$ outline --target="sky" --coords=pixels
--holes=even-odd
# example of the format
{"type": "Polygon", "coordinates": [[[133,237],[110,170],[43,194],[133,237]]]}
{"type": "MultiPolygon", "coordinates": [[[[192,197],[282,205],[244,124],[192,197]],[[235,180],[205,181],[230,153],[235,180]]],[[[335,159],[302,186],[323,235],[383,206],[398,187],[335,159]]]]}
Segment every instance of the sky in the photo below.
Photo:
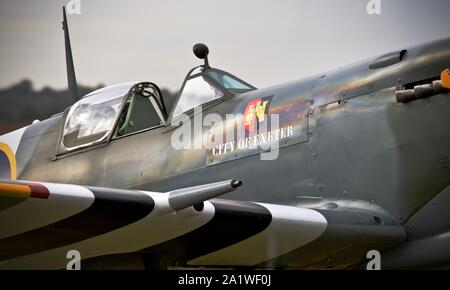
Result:
{"type": "MultiPolygon", "coordinates": [[[[80,0],[80,14],[67,15],[78,82],[85,85],[111,84],[139,80],[151,81],[162,87],[175,91],[179,89],[188,70],[202,62],[192,54],[192,46],[201,41],[209,46],[209,58],[211,66],[228,71],[258,87],[262,87],[323,72],[363,59],[437,39],[450,37],[450,0],[381,0],[381,15],[369,15],[365,9],[370,0],[146,0],[80,0]]],[[[62,24],[62,6],[68,4],[70,0],[0,0],[0,87],[5,87],[26,78],[30,78],[38,89],[47,86],[64,89],[67,85],[62,24]]]]}

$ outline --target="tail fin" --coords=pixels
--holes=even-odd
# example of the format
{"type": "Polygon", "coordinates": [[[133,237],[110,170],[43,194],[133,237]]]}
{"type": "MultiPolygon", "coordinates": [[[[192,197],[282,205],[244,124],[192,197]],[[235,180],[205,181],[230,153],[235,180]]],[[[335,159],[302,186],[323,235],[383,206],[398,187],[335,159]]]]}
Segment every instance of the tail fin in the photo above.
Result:
{"type": "Polygon", "coordinates": [[[65,7],[63,7],[63,23],[62,21],[63,26],[65,42],[65,48],[66,62],[67,74],[69,93],[72,98],[74,103],[80,99],[78,92],[78,90],[75,72],[71,48],[69,32],[66,15],[65,7]]]}

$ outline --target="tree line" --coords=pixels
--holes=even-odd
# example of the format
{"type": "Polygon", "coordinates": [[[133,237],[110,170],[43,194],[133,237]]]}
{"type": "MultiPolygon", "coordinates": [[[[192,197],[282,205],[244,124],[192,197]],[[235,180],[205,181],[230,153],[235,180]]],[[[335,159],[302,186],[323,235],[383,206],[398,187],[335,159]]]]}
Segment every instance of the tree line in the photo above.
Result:
{"type": "MultiPolygon", "coordinates": [[[[27,125],[37,119],[42,120],[46,119],[53,115],[61,112],[71,105],[72,101],[67,89],[59,90],[46,86],[39,90],[35,89],[31,80],[25,79],[6,88],[0,89],[0,135],[27,125]]],[[[168,110],[170,110],[175,100],[175,94],[167,89],[161,89],[168,110]]],[[[95,86],[78,85],[79,94],[83,96],[91,92],[104,86],[102,83],[95,86]]]]}

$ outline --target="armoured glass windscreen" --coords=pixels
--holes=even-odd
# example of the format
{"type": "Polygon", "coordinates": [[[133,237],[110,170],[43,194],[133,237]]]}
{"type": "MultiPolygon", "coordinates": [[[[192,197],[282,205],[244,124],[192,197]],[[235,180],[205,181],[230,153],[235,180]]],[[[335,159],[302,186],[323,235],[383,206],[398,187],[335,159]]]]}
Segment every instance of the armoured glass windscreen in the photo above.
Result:
{"type": "Polygon", "coordinates": [[[224,87],[227,89],[236,90],[246,90],[251,89],[250,87],[236,79],[229,75],[218,71],[208,71],[208,74],[224,87]]]}
{"type": "Polygon", "coordinates": [[[205,81],[203,77],[201,76],[187,80],[182,93],[179,99],[173,114],[174,117],[195,107],[213,100],[219,98],[223,96],[222,92],[205,81]]]}
{"type": "Polygon", "coordinates": [[[66,150],[71,150],[88,145],[104,141],[113,128],[116,119],[120,111],[124,94],[123,92],[116,92],[116,94],[97,94],[84,98],[74,105],[72,107],[69,112],[65,123],[62,140],[62,144],[66,150]]]}

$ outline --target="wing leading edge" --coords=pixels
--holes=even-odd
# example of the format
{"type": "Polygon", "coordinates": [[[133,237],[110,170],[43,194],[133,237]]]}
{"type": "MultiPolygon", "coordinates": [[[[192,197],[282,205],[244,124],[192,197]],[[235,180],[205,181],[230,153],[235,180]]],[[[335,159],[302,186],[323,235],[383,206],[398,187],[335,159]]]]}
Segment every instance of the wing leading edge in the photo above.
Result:
{"type": "Polygon", "coordinates": [[[212,199],[240,187],[241,182],[231,180],[180,189],[164,193],[38,182],[0,180],[0,269],[65,269],[67,262],[66,255],[71,249],[81,252],[82,265],[98,265],[103,258],[111,258],[119,265],[124,262],[123,255],[132,254],[140,258],[143,267],[166,267],[163,261],[174,258],[177,265],[189,266],[278,268],[283,267],[328,267],[323,261],[334,255],[338,256],[352,249],[341,266],[356,265],[365,253],[358,253],[354,246],[358,245],[361,252],[369,247],[382,250],[402,242],[405,236],[403,227],[383,211],[374,207],[366,209],[356,203],[336,202],[336,207],[325,206],[330,202],[304,204],[300,207],[241,201],[212,199]],[[375,213],[380,217],[381,223],[368,221],[375,213]]]}
{"type": "Polygon", "coordinates": [[[214,265],[240,265],[251,266],[287,253],[315,239],[326,230],[326,220],[322,215],[314,210],[250,202],[210,199],[236,189],[241,183],[233,180],[214,183],[163,193],[38,182],[4,180],[0,182],[0,268],[11,269],[56,269],[65,268],[67,251],[74,249],[80,251],[83,261],[102,256],[134,252],[149,254],[153,253],[182,254],[191,266],[207,264],[214,265]]]}

